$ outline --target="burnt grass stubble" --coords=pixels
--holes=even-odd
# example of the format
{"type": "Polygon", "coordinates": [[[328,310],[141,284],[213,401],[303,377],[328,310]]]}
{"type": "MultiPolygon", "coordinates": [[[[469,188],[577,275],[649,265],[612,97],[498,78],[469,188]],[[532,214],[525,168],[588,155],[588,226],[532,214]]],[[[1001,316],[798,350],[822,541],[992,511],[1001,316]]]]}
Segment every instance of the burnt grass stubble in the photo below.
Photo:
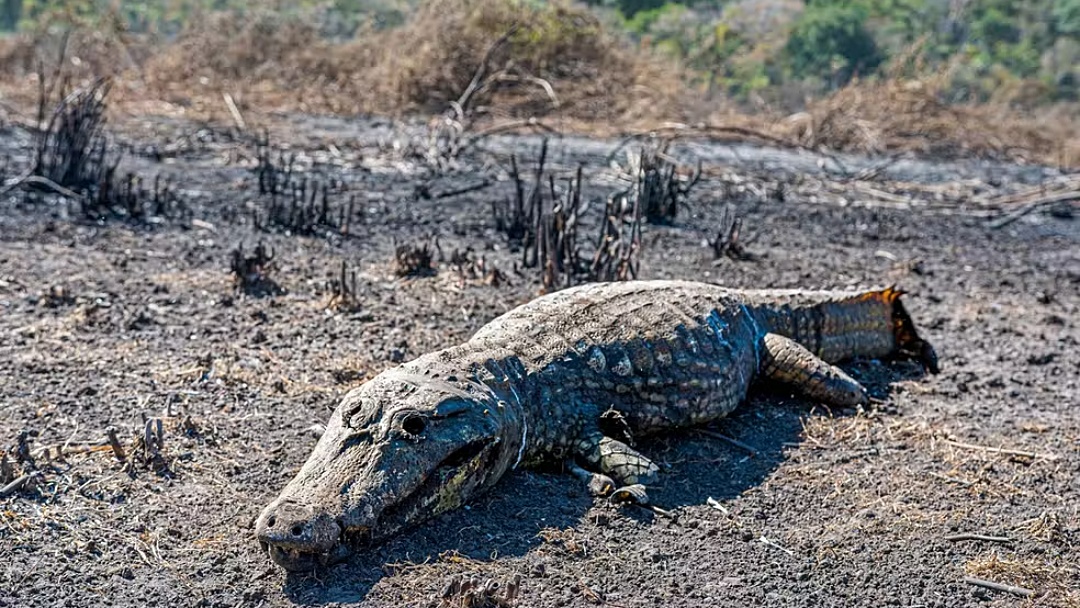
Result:
{"type": "MultiPolygon", "coordinates": [[[[188,211],[166,222],[138,222],[122,212],[88,218],[53,192],[10,191],[0,202],[0,342],[2,485],[30,476],[0,500],[0,605],[134,605],[619,606],[1015,605],[1016,597],[966,584],[965,575],[1032,588],[1043,605],[1069,605],[1080,582],[1077,381],[1077,230],[1069,219],[1039,215],[992,233],[954,197],[951,206],[842,205],[806,190],[807,177],[748,165],[698,173],[673,218],[650,224],[598,156],[546,161],[523,140],[512,155],[496,146],[464,156],[456,174],[412,176],[390,169],[384,148],[347,151],[337,165],[320,164],[322,149],[294,149],[296,157],[252,145],[244,165],[224,164],[212,140],[169,165],[188,211]],[[253,538],[253,520],[305,461],[329,412],[344,393],[391,365],[465,339],[484,322],[543,291],[585,280],[630,277],[590,274],[608,236],[618,244],[606,274],[626,256],[638,278],[690,278],[739,287],[835,287],[901,284],[920,329],[941,352],[944,371],[927,379],[912,364],[857,360],[844,366],[885,403],[867,411],[832,411],[781,391],[761,391],[714,429],[754,448],[755,453],[688,430],[645,440],[641,448],[665,467],[652,501],[676,514],[675,519],[592,500],[572,477],[553,469],[515,471],[485,497],[329,569],[297,577],[272,566],[253,538]],[[400,272],[394,259],[426,248],[422,272],[400,272]],[[1008,537],[1009,543],[944,540],[961,531],[1008,537]],[[464,193],[445,197],[416,196],[419,180],[464,193]],[[248,276],[275,289],[247,289],[248,276]],[[997,452],[965,446],[996,447],[1035,453],[997,452]],[[480,169],[494,156],[501,171],[480,169]]],[[[154,159],[129,157],[126,164],[136,176],[158,172],[154,159]]],[[[1,150],[0,156],[32,158],[33,150],[1,150]]],[[[999,188],[1016,187],[1004,173],[999,188]]]]}

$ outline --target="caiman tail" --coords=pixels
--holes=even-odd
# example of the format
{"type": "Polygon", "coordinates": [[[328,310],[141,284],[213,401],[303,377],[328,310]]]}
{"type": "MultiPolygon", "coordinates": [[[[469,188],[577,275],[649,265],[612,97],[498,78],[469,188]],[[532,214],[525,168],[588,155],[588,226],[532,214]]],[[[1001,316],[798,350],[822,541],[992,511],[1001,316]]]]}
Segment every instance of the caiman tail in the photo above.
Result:
{"type": "Polygon", "coordinates": [[[855,357],[886,357],[907,358],[919,361],[928,372],[935,374],[939,372],[938,358],[932,345],[919,336],[912,320],[900,300],[904,293],[893,285],[882,289],[859,292],[782,290],[755,290],[745,292],[752,303],[752,309],[763,331],[782,335],[798,343],[825,361],[832,363],[855,357]]]}

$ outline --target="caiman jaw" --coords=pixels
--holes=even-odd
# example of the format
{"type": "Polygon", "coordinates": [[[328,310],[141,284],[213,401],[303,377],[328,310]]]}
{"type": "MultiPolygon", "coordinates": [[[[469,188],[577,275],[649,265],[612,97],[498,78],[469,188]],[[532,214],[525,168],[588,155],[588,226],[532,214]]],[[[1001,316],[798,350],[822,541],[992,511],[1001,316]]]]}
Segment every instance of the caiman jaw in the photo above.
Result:
{"type": "Polygon", "coordinates": [[[298,549],[291,549],[274,544],[263,542],[263,545],[272,561],[287,570],[297,572],[309,572],[321,566],[327,566],[342,561],[351,555],[352,551],[346,544],[338,544],[332,551],[325,553],[318,553],[308,552],[298,549]]]}
{"type": "Polygon", "coordinates": [[[349,548],[341,541],[342,529],[337,520],[324,514],[316,515],[314,508],[286,499],[278,499],[263,512],[256,524],[256,534],[261,544],[275,563],[290,571],[308,571],[320,565],[326,565],[343,559],[349,555],[349,548]]]}
{"type": "Polygon", "coordinates": [[[486,476],[477,477],[476,473],[492,466],[492,459],[497,456],[494,441],[477,440],[469,442],[450,453],[411,492],[395,503],[386,505],[378,517],[376,526],[371,535],[373,540],[378,540],[394,534],[425,519],[460,506],[472,489],[463,487],[471,482],[481,482],[486,476]]]}
{"type": "Polygon", "coordinates": [[[271,559],[278,565],[290,571],[308,571],[344,560],[352,554],[355,547],[385,538],[428,517],[459,506],[465,497],[462,485],[471,473],[491,464],[495,442],[478,439],[467,443],[449,454],[415,487],[399,500],[385,505],[370,526],[351,527],[344,524],[349,518],[346,512],[338,518],[316,513],[316,509],[282,497],[266,508],[256,524],[256,535],[271,559]]]}

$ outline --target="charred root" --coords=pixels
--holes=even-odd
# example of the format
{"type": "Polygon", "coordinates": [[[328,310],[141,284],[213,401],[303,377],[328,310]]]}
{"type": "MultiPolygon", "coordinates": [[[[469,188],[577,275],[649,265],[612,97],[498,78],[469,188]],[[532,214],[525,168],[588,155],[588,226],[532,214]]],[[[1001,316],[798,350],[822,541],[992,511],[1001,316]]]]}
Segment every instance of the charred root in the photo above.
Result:
{"type": "Polygon", "coordinates": [[[357,286],[357,276],[355,270],[349,271],[347,263],[343,260],[337,277],[330,281],[330,289],[331,297],[326,307],[337,312],[353,313],[361,311],[363,307],[359,295],[359,290],[357,286]]]}
{"type": "Polygon", "coordinates": [[[164,454],[164,425],[161,418],[154,417],[146,420],[141,433],[136,436],[131,447],[132,456],[127,459],[124,469],[131,476],[136,476],[139,467],[143,467],[163,477],[173,477],[168,460],[164,454]]]}
{"type": "Polygon", "coordinates": [[[264,232],[279,232],[292,235],[312,236],[349,235],[355,207],[355,197],[342,198],[342,184],[336,180],[312,178],[300,173],[296,167],[296,155],[280,151],[274,152],[265,139],[258,144],[256,174],[259,194],[263,201],[261,208],[252,211],[252,222],[257,229],[264,232]]]}
{"type": "Polygon", "coordinates": [[[670,142],[664,141],[655,147],[642,149],[637,155],[630,157],[629,172],[633,181],[632,197],[640,206],[643,217],[649,224],[672,224],[677,217],[680,206],[684,205],[692,189],[701,178],[701,164],[689,175],[680,174],[676,163],[668,153],[670,142]]]}
{"type": "Polygon", "coordinates": [[[738,216],[733,205],[729,204],[724,207],[717,234],[709,243],[713,253],[713,259],[717,261],[726,258],[738,261],[749,261],[757,258],[747,250],[741,235],[742,225],[742,218],[738,216]]]}
{"type": "Polygon", "coordinates": [[[251,255],[244,255],[242,244],[232,251],[230,266],[235,288],[246,294],[258,297],[268,295],[280,295],[286,292],[269,276],[274,267],[273,262],[274,256],[273,251],[265,248],[260,241],[251,255]]]}
{"type": "Polygon", "coordinates": [[[495,266],[487,262],[486,258],[482,255],[477,258],[473,257],[474,252],[470,247],[463,251],[455,249],[449,258],[449,264],[456,276],[460,285],[464,286],[467,282],[478,282],[484,285],[498,287],[509,283],[507,276],[495,266]]]}
{"type": "Polygon", "coordinates": [[[38,459],[43,456],[47,460],[52,457],[50,450],[40,451],[36,454],[32,453],[31,445],[39,434],[35,430],[23,429],[18,435],[16,445],[9,451],[0,450],[0,499],[22,492],[34,492],[38,491],[45,471],[39,466],[38,459]]]}
{"type": "Polygon", "coordinates": [[[417,277],[434,275],[436,271],[434,264],[434,253],[438,248],[437,242],[433,240],[433,245],[428,243],[396,245],[392,268],[393,273],[400,277],[417,277]]]}
{"type": "Polygon", "coordinates": [[[268,136],[264,134],[263,138],[258,141],[256,150],[257,164],[255,169],[258,185],[258,191],[259,195],[272,194],[284,194],[296,183],[295,174],[296,155],[273,149],[270,144],[268,136]]]}

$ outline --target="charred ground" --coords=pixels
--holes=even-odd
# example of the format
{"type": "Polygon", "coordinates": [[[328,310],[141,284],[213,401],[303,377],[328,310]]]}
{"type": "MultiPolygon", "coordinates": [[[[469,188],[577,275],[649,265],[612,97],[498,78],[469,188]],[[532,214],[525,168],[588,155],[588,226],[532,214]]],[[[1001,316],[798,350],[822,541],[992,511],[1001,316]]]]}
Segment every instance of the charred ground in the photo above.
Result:
{"type": "MultiPolygon", "coordinates": [[[[700,159],[700,178],[662,216],[634,227],[630,184],[609,161],[633,170],[633,152],[656,143],[551,138],[542,180],[534,177],[542,147],[539,137],[492,136],[434,168],[419,125],[296,116],[257,136],[207,125],[145,119],[112,130],[109,149],[126,151],[115,179],[130,173],[148,186],[95,207],[23,183],[0,197],[0,444],[5,450],[4,484],[23,479],[0,499],[0,605],[264,605],[481,606],[841,605],[850,606],[1078,605],[1080,582],[1080,390],[1076,364],[1080,234],[1069,204],[1043,205],[1007,224],[996,220],[1046,194],[1078,189],[1078,182],[1049,169],[969,161],[872,160],[703,142],[672,145],[678,187],[689,186],[700,159]],[[554,471],[516,471],[483,499],[326,571],[296,577],[272,566],[253,538],[253,520],[305,460],[327,415],[344,393],[390,365],[463,340],[492,317],[566,281],[628,277],[690,278],[739,287],[849,287],[896,283],[909,292],[907,307],[942,357],[942,374],[923,379],[911,365],[859,360],[845,367],[887,403],[870,412],[831,411],[780,393],[760,392],[717,429],[755,452],[694,432],[661,436],[643,448],[667,467],[652,498],[677,518],[595,503],[573,477],[554,471]],[[565,256],[529,265],[525,252],[510,246],[507,218],[527,211],[539,183],[543,206],[579,195],[582,258],[564,268],[565,256]],[[1023,587],[1037,594],[1029,600],[966,583],[965,576],[1023,587]],[[592,266],[599,234],[617,245],[600,271],[592,266]],[[167,182],[169,205],[129,206],[124,200],[153,201],[167,182]],[[1010,541],[948,539],[967,532],[1010,541]]],[[[34,166],[37,138],[10,126],[3,132],[0,170],[7,183],[34,166]]],[[[542,227],[521,247],[566,252],[555,212],[520,223],[542,227]]]]}

